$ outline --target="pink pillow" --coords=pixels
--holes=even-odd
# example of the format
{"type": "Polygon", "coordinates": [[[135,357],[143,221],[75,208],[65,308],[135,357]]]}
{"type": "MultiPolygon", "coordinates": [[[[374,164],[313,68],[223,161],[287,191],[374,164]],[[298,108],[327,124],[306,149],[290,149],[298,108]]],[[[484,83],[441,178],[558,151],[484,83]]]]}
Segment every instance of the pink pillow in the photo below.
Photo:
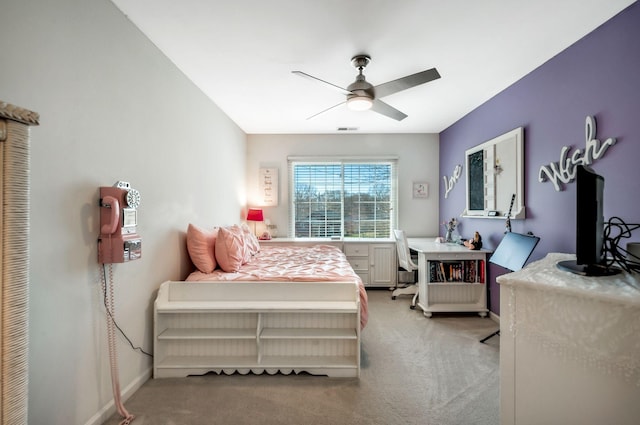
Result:
{"type": "Polygon", "coordinates": [[[260,251],[260,245],[258,239],[253,232],[246,223],[242,223],[241,227],[245,241],[245,245],[248,247],[250,255],[252,256],[256,254],[260,251]]]}
{"type": "Polygon", "coordinates": [[[215,243],[215,254],[217,262],[221,269],[226,272],[236,272],[240,270],[241,265],[247,262],[246,255],[247,250],[244,242],[244,238],[242,230],[239,226],[233,226],[220,228],[215,243]]]}
{"type": "Polygon", "coordinates": [[[201,228],[190,223],[187,230],[187,244],[188,252],[193,263],[200,272],[207,273],[211,273],[217,266],[215,255],[215,243],[218,232],[217,228],[212,231],[208,231],[201,228]]]}

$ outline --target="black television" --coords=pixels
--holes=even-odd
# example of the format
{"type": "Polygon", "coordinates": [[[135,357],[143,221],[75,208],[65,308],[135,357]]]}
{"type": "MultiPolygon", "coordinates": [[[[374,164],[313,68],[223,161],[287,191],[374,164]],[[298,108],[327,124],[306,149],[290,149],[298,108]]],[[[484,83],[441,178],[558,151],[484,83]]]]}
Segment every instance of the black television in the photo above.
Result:
{"type": "Polygon", "coordinates": [[[558,263],[558,268],[577,274],[591,276],[606,276],[616,274],[621,270],[607,265],[604,247],[604,216],[603,212],[604,190],[604,177],[598,174],[588,166],[578,165],[576,177],[576,260],[563,261],[558,263]]]}

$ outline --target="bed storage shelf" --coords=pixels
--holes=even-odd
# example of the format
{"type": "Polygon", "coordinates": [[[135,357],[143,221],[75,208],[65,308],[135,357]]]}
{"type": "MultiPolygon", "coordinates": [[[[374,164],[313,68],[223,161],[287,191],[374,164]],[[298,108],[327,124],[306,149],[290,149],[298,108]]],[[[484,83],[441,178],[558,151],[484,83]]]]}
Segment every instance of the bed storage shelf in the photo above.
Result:
{"type": "Polygon", "coordinates": [[[354,307],[352,302],[302,301],[222,301],[200,302],[197,301],[193,302],[177,302],[165,305],[160,303],[158,310],[164,313],[173,313],[188,312],[193,313],[199,311],[203,311],[207,312],[212,310],[221,311],[245,313],[250,312],[289,312],[293,310],[304,311],[317,311],[328,312],[332,311],[341,312],[354,307]]]}
{"type": "Polygon", "coordinates": [[[161,340],[197,340],[220,339],[248,339],[252,340],[256,338],[255,329],[219,329],[203,328],[181,329],[173,329],[169,328],[159,334],[157,338],[161,340]]]}
{"type": "Polygon", "coordinates": [[[154,307],[154,378],[179,377],[204,374],[212,371],[219,373],[292,373],[307,372],[311,374],[339,377],[358,377],[360,368],[360,302],[358,286],[352,282],[169,282],[161,284],[154,307]]]}
{"type": "Polygon", "coordinates": [[[353,340],[357,339],[357,334],[354,329],[317,328],[319,329],[312,328],[298,329],[282,328],[264,329],[263,330],[260,336],[261,339],[353,339],[353,340]]]}

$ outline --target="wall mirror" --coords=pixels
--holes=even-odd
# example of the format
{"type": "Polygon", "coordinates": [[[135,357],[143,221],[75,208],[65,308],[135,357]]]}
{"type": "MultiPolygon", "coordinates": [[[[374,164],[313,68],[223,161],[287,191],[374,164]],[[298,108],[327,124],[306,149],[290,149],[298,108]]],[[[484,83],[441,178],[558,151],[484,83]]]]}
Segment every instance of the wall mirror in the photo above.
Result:
{"type": "Polygon", "coordinates": [[[466,208],[462,215],[466,217],[489,218],[506,218],[511,208],[510,218],[521,219],[525,218],[524,193],[523,150],[523,128],[520,127],[465,151],[466,163],[466,208]],[[510,206],[513,198],[513,207],[510,206]]]}

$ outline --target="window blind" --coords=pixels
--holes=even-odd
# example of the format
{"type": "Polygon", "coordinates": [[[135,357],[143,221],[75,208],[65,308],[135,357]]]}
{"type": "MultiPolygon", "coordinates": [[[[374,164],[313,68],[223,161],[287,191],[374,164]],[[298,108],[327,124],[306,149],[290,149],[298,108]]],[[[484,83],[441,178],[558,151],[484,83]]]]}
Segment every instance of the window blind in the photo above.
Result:
{"type": "Polygon", "coordinates": [[[391,232],[397,221],[397,160],[385,158],[351,158],[340,160],[323,158],[313,161],[313,158],[289,158],[288,164],[290,196],[289,209],[289,236],[303,238],[329,238],[333,237],[356,238],[391,238],[391,232]]]}

